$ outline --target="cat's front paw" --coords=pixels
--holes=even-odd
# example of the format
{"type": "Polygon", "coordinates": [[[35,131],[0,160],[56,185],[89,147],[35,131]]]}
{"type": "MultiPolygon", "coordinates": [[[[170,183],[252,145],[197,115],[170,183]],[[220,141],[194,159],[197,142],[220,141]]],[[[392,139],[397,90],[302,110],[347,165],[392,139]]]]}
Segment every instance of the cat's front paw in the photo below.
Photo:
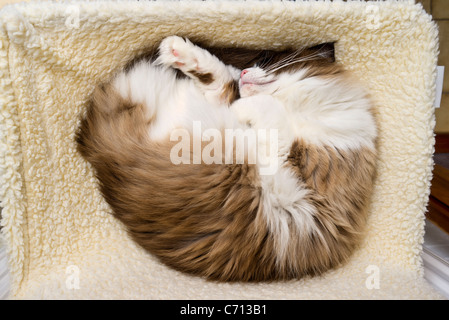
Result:
{"type": "Polygon", "coordinates": [[[171,36],[164,39],[161,43],[159,47],[159,56],[156,62],[166,66],[173,67],[184,71],[189,70],[198,70],[198,60],[195,55],[195,51],[197,48],[188,39],[184,39],[180,37],[176,36],[171,36]]]}

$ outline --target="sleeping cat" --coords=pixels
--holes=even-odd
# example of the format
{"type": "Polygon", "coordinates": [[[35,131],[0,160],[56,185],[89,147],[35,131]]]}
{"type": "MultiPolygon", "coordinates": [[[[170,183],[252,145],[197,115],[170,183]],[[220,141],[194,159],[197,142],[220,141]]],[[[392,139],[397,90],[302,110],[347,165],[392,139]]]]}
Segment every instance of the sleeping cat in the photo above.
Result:
{"type": "Polygon", "coordinates": [[[365,89],[336,63],[329,62],[328,51],[321,49],[309,55],[300,50],[282,52],[262,51],[247,68],[225,64],[214,55],[185,39],[171,35],[160,43],[158,59],[142,59],[115,75],[111,81],[97,87],[77,135],[78,151],[93,165],[104,198],[112,208],[114,216],[125,225],[131,237],[141,246],[169,266],[184,272],[219,281],[267,281],[293,279],[320,274],[345,262],[358,245],[366,223],[368,206],[375,173],[377,131],[371,103],[365,89]],[[263,134],[256,139],[247,139],[244,151],[236,149],[235,138],[225,142],[225,134],[200,137],[195,148],[195,124],[200,124],[202,132],[250,130],[276,132],[275,139],[267,139],[263,134]],[[214,150],[214,163],[208,163],[202,158],[203,152],[213,138],[223,148],[214,150]],[[275,170],[263,172],[266,167],[257,157],[250,162],[254,150],[262,150],[275,170]],[[179,148],[180,136],[172,132],[188,133],[192,139],[179,148]],[[173,164],[173,155],[182,161],[173,164]]]}

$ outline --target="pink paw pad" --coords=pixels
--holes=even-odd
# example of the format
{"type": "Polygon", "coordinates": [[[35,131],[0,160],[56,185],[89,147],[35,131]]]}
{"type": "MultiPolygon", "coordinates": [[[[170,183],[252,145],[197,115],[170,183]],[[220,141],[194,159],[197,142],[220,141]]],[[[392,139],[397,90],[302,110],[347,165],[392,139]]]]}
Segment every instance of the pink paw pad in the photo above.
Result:
{"type": "MultiPolygon", "coordinates": [[[[173,48],[172,53],[175,57],[179,57],[180,56],[178,51],[174,49],[173,48]]],[[[184,66],[185,64],[186,63],[178,62],[178,61],[174,63],[179,66],[184,66]]]]}

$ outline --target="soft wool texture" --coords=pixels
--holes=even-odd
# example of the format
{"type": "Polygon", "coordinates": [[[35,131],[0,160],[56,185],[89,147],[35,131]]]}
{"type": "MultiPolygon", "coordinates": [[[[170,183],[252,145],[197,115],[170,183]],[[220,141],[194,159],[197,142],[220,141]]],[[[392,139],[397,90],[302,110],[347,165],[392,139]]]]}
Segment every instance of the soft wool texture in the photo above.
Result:
{"type": "Polygon", "coordinates": [[[12,298],[114,298],[187,299],[191,298],[226,299],[292,299],[319,298],[330,299],[393,298],[400,299],[441,297],[423,279],[421,253],[424,229],[424,215],[428,198],[432,167],[434,115],[433,107],[438,46],[436,26],[420,6],[411,1],[359,2],[184,2],[82,2],[21,4],[5,7],[0,13],[0,198],[3,209],[2,231],[7,242],[12,280],[12,298]],[[163,38],[174,33],[214,45],[243,46],[255,48],[275,49],[290,46],[307,46],[336,40],[336,59],[363,80],[370,90],[375,104],[380,136],[378,141],[380,157],[367,234],[360,248],[347,264],[320,277],[287,282],[252,284],[220,284],[181,274],[162,265],[131,241],[121,225],[109,214],[110,210],[99,193],[92,169],[76,151],[75,132],[94,86],[107,78],[145,48],[157,45],[163,38]],[[378,275],[378,283],[371,280],[378,275]]]}

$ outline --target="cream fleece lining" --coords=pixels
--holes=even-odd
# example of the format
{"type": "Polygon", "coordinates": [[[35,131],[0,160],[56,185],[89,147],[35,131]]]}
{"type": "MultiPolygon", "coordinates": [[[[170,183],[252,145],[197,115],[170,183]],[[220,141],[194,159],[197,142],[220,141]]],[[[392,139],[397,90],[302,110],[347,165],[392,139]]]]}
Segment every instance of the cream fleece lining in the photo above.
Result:
{"type": "Polygon", "coordinates": [[[386,298],[436,298],[440,297],[423,279],[421,253],[424,229],[424,214],[428,199],[432,168],[435,84],[438,47],[438,34],[436,26],[422,8],[413,1],[389,1],[379,2],[277,2],[190,1],[172,2],[35,2],[8,6],[0,11],[0,196],[3,211],[2,225],[10,256],[13,298],[83,298],[221,299],[386,298]],[[371,210],[367,235],[361,247],[347,264],[318,278],[267,284],[217,284],[181,274],[162,265],[130,241],[122,226],[108,214],[110,210],[98,191],[91,167],[77,154],[74,136],[79,120],[95,84],[106,79],[145,47],[153,46],[172,33],[215,45],[246,46],[254,48],[277,48],[318,44],[327,41],[336,41],[336,58],[365,82],[371,92],[380,129],[378,174],[371,210]]]}

